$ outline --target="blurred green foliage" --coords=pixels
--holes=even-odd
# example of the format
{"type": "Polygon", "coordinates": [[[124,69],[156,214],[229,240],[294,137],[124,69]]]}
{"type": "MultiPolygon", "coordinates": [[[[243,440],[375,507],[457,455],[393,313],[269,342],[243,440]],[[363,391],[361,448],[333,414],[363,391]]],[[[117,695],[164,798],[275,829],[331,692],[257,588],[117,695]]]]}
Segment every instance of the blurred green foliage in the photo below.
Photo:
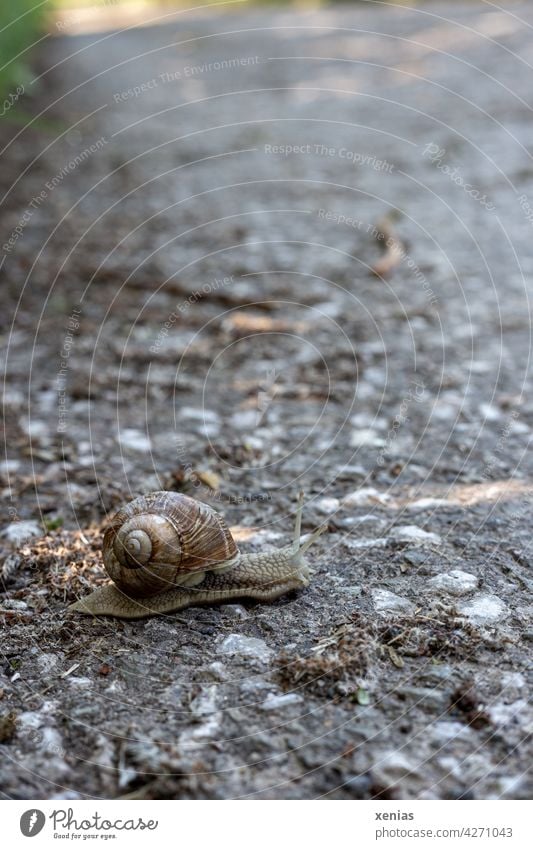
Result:
{"type": "Polygon", "coordinates": [[[28,63],[31,47],[40,36],[40,32],[48,3],[41,0],[0,0],[0,94],[4,96],[18,85],[24,85],[29,76],[28,63]]]}

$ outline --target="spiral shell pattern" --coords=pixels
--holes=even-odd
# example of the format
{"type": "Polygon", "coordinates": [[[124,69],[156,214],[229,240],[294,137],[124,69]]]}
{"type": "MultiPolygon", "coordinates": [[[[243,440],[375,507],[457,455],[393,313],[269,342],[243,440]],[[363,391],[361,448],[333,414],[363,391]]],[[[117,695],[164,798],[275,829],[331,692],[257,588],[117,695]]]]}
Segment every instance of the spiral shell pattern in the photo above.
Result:
{"type": "Polygon", "coordinates": [[[133,596],[150,596],[180,583],[180,577],[212,569],[238,556],[238,549],[222,517],[207,505],[179,493],[161,491],[136,498],[118,512],[104,534],[103,547],[103,560],[109,575],[120,589],[133,596]]]}

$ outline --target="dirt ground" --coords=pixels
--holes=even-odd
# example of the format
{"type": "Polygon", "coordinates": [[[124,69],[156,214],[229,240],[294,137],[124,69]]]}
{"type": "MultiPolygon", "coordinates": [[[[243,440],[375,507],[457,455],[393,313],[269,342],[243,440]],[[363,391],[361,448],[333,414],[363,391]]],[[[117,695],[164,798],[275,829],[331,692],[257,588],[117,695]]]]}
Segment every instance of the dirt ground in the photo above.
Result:
{"type": "Polygon", "coordinates": [[[533,714],[528,702],[532,626],[531,527],[532,505],[530,325],[533,219],[531,3],[447,2],[410,9],[369,2],[310,11],[281,10],[184,13],[140,29],[73,36],[65,25],[41,46],[35,80],[2,122],[2,338],[5,345],[5,456],[2,461],[2,669],[0,679],[1,787],[5,798],[470,798],[530,797],[533,714]],[[310,552],[311,586],[269,605],[245,601],[134,621],[84,617],[67,612],[67,605],[106,581],[100,554],[101,532],[110,514],[131,497],[157,489],[175,489],[205,500],[223,513],[243,551],[262,551],[289,541],[298,489],[305,489],[304,534],[326,521],[329,529],[310,552]]]}

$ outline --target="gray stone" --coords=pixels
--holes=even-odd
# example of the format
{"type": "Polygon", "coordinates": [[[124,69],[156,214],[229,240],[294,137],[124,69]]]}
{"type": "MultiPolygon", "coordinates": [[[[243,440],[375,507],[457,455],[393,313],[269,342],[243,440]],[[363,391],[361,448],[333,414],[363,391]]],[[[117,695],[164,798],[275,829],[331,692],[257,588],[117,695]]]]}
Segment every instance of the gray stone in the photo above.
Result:
{"type": "Polygon", "coordinates": [[[245,658],[252,658],[266,662],[270,660],[274,653],[263,640],[238,634],[230,634],[222,643],[219,648],[219,651],[224,654],[245,658]]]}
{"type": "Polygon", "coordinates": [[[122,447],[138,452],[144,453],[146,452],[151,453],[152,449],[152,444],[146,433],[140,430],[132,428],[124,428],[119,433],[119,442],[122,447]]]}
{"type": "Polygon", "coordinates": [[[39,523],[33,520],[22,520],[8,525],[2,530],[1,535],[14,545],[20,545],[28,541],[33,538],[39,537],[44,535],[44,529],[39,523]]]}
{"type": "Polygon", "coordinates": [[[405,506],[405,509],[411,512],[434,510],[450,507],[458,507],[458,502],[451,500],[436,498],[423,498],[410,503],[405,506]]]}
{"type": "Polygon", "coordinates": [[[10,599],[6,599],[1,602],[1,606],[6,610],[18,610],[23,611],[28,609],[28,604],[22,600],[10,599]]]}
{"type": "Polygon", "coordinates": [[[385,445],[385,441],[378,433],[378,432],[370,428],[361,428],[352,432],[350,436],[350,446],[356,448],[366,446],[381,447],[385,445]]]}
{"type": "Polygon", "coordinates": [[[314,506],[316,510],[322,514],[327,515],[334,513],[338,510],[340,506],[340,500],[334,497],[325,497],[315,502],[314,506]]]}
{"type": "Polygon", "coordinates": [[[263,703],[260,705],[260,709],[264,711],[269,711],[282,709],[286,707],[301,703],[303,700],[302,696],[296,693],[276,694],[270,693],[263,703]]]}
{"type": "Polygon", "coordinates": [[[453,570],[448,573],[443,573],[434,577],[428,581],[428,585],[433,589],[456,596],[462,596],[476,589],[479,583],[478,577],[470,573],[459,570],[453,570]]]}
{"type": "Polygon", "coordinates": [[[406,525],[404,526],[398,526],[393,528],[390,533],[390,538],[395,541],[421,545],[437,545],[442,542],[441,537],[434,533],[428,532],[414,525],[406,525]]]}
{"type": "Polygon", "coordinates": [[[397,595],[387,590],[378,588],[371,591],[371,595],[377,612],[400,613],[413,613],[415,609],[415,605],[407,599],[397,595]]]}
{"type": "Polygon", "coordinates": [[[467,602],[460,603],[456,608],[458,613],[476,624],[488,624],[500,621],[509,616],[509,610],[507,606],[501,599],[494,595],[490,594],[479,594],[467,602]]]}
{"type": "Polygon", "coordinates": [[[195,718],[201,718],[210,716],[216,712],[217,703],[218,687],[215,683],[212,685],[202,687],[200,692],[191,702],[189,706],[191,712],[195,718]]]}
{"type": "Polygon", "coordinates": [[[242,605],[238,604],[227,604],[220,606],[220,612],[225,615],[232,616],[239,619],[244,620],[248,619],[249,615],[246,609],[242,605]]]}
{"type": "Polygon", "coordinates": [[[364,507],[387,504],[391,499],[390,495],[383,493],[372,487],[364,487],[345,496],[342,501],[344,507],[364,507]]]}

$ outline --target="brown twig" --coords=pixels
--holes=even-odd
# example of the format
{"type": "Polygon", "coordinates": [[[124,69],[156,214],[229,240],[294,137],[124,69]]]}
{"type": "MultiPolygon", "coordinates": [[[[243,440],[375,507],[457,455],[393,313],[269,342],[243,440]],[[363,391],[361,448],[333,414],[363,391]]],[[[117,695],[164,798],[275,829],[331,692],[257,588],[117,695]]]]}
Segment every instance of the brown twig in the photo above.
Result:
{"type": "Polygon", "coordinates": [[[383,256],[372,266],[372,271],[376,276],[385,277],[389,275],[399,264],[405,255],[405,248],[395,230],[389,217],[385,215],[376,222],[375,229],[376,239],[384,250],[383,256]]]}

